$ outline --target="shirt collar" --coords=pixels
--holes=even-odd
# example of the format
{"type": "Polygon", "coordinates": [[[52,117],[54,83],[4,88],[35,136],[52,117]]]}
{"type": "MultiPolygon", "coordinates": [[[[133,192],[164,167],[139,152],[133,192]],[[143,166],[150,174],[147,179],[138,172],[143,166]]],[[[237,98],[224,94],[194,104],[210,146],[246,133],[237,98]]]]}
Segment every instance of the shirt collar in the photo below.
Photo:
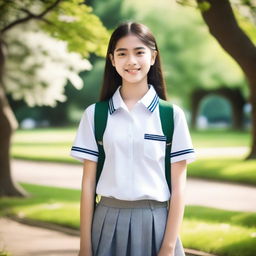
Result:
{"type": "MultiPolygon", "coordinates": [[[[159,103],[159,97],[156,92],[153,86],[154,85],[149,84],[149,89],[147,92],[138,102],[142,103],[151,113],[153,112],[159,103]]],[[[122,108],[127,109],[127,108],[121,96],[120,92],[121,84],[116,90],[112,97],[110,98],[109,103],[109,110],[110,114],[113,114],[117,109],[122,108]]]]}

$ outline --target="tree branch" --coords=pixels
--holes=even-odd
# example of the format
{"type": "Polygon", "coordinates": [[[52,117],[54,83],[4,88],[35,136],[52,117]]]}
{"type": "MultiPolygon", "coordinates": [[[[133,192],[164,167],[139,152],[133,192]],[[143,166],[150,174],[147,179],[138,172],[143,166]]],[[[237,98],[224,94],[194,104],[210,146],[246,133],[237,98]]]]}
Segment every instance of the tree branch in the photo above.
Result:
{"type": "MultiPolygon", "coordinates": [[[[246,74],[248,78],[254,80],[255,78],[253,74],[255,74],[256,64],[256,48],[251,40],[239,26],[237,22],[230,4],[229,0],[207,0],[210,4],[210,8],[205,11],[201,11],[202,16],[208,27],[210,32],[216,39],[225,51],[234,58],[246,74]]],[[[201,3],[206,0],[197,0],[198,3],[201,3]]]]}
{"type": "Polygon", "coordinates": [[[42,16],[34,14],[28,10],[23,8],[21,9],[20,10],[26,13],[26,15],[27,13],[29,17],[30,15],[32,19],[35,19],[42,20],[48,24],[51,25],[53,25],[53,23],[46,19],[42,16]]]}
{"type": "Polygon", "coordinates": [[[32,19],[37,19],[42,20],[48,23],[49,23],[49,21],[43,18],[43,17],[58,5],[62,0],[56,0],[52,5],[45,9],[42,13],[38,14],[34,14],[29,11],[25,9],[22,9],[20,10],[28,14],[27,15],[27,16],[14,21],[5,27],[1,30],[1,33],[5,33],[8,30],[17,25],[28,21],[32,19]]]}

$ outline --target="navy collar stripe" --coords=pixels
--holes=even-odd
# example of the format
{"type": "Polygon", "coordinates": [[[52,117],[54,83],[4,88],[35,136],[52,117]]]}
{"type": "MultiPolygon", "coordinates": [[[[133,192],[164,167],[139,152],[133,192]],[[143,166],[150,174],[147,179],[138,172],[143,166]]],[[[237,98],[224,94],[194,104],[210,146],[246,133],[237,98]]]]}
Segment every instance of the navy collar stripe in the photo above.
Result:
{"type": "MultiPolygon", "coordinates": [[[[158,93],[156,93],[153,99],[147,108],[150,112],[153,112],[157,106],[159,102],[159,98],[157,94],[158,93]]],[[[116,110],[114,105],[113,96],[109,99],[109,101],[108,106],[109,104],[109,110],[110,114],[113,114],[116,110]]]]}
{"type": "Polygon", "coordinates": [[[114,113],[116,109],[114,107],[113,100],[114,99],[110,98],[109,103],[109,108],[110,114],[113,114],[114,113]]]}
{"type": "Polygon", "coordinates": [[[159,97],[156,95],[158,94],[156,94],[150,105],[149,104],[148,109],[152,112],[153,112],[157,105],[159,101],[159,97]]]}

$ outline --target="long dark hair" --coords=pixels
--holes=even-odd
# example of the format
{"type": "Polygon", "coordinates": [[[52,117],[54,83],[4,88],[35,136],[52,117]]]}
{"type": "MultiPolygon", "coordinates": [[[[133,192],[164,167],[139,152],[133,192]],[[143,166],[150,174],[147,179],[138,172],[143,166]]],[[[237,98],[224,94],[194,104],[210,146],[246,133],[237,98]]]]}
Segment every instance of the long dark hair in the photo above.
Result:
{"type": "Polygon", "coordinates": [[[110,99],[108,98],[112,97],[118,86],[122,84],[122,78],[117,72],[115,68],[112,64],[109,56],[114,54],[114,51],[118,40],[128,35],[128,34],[132,34],[139,38],[146,46],[153,50],[157,50],[157,54],[154,65],[151,66],[148,75],[148,83],[153,85],[159,97],[164,100],[167,100],[166,93],[166,86],[163,77],[160,60],[159,52],[156,41],[151,31],[145,25],[133,22],[125,22],[120,25],[116,28],[112,34],[110,39],[106,56],[106,60],[105,67],[103,83],[101,90],[100,97],[100,101],[110,99]]]}

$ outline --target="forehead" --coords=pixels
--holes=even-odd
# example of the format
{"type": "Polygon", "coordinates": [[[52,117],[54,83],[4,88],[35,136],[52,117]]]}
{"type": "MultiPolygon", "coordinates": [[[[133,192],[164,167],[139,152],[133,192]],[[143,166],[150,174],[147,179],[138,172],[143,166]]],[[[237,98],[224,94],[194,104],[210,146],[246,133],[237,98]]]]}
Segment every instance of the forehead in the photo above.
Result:
{"type": "Polygon", "coordinates": [[[132,34],[128,35],[119,39],[117,42],[115,49],[115,51],[121,48],[124,48],[128,50],[133,49],[140,47],[142,47],[146,49],[149,49],[138,37],[132,34]]]}

